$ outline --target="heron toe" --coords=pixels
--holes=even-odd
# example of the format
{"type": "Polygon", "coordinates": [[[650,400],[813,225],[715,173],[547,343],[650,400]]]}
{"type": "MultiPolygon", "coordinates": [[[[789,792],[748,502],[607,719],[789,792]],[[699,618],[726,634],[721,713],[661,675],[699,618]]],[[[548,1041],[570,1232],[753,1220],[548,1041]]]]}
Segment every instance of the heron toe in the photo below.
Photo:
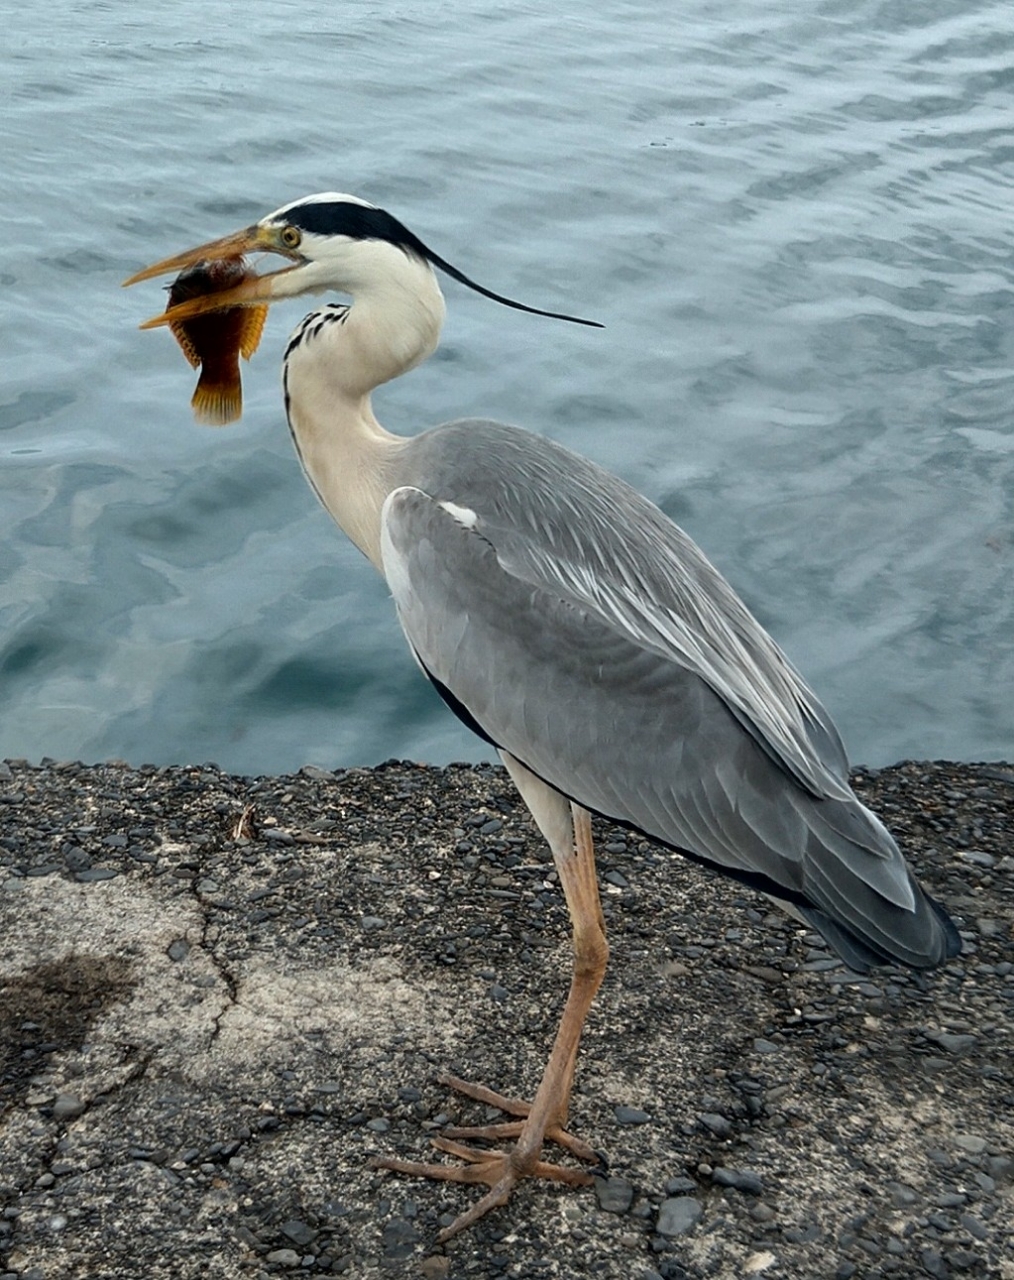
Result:
{"type": "Polygon", "coordinates": [[[559,1166],[536,1159],[518,1160],[513,1151],[474,1148],[443,1138],[433,1138],[432,1143],[434,1147],[461,1160],[462,1164],[449,1164],[407,1161],[389,1157],[376,1157],[369,1162],[369,1167],[438,1180],[473,1184],[484,1183],[491,1188],[485,1195],[438,1234],[437,1243],[443,1243],[473,1224],[491,1210],[507,1203],[516,1185],[525,1177],[540,1178],[573,1186],[587,1186],[593,1182],[593,1175],[583,1170],[559,1166]]]}
{"type": "MultiPolygon", "coordinates": [[[[506,1097],[483,1085],[467,1081],[449,1074],[437,1076],[437,1082],[463,1095],[519,1118],[515,1121],[499,1122],[481,1126],[449,1126],[442,1131],[445,1138],[481,1139],[495,1141],[519,1137],[524,1123],[531,1110],[531,1104],[522,1100],[506,1097]]],[[[590,1164],[605,1165],[603,1157],[588,1144],[567,1131],[561,1118],[559,1122],[547,1124],[544,1141],[550,1141],[566,1150],[577,1159],[590,1164]]]]}

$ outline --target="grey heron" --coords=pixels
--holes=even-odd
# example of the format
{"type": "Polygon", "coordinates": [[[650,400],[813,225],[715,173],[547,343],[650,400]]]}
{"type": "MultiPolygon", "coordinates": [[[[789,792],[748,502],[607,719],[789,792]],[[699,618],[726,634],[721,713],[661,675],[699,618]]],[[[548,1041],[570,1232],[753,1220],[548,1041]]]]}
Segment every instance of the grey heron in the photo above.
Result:
{"type": "Polygon", "coordinates": [[[445,308],[434,267],[505,305],[546,315],[473,283],[384,210],[352,196],[327,192],[292,201],[248,228],[157,263],[126,282],[266,250],[289,264],[214,294],[181,302],[144,327],[330,290],[352,298],[316,309],[297,326],[284,353],[283,392],[292,439],[309,483],[330,515],[387,581],[411,651],[449,706],[497,750],[551,850],[572,921],[574,961],[570,990],[541,1083],[530,1106],[449,1076],[451,1086],[516,1118],[503,1124],[450,1131],[435,1144],[459,1164],[378,1159],[376,1167],[489,1187],[483,1196],[440,1234],[445,1240],[506,1200],[526,1175],[586,1185],[588,1171],[542,1160],[547,1139],[588,1163],[596,1153],[565,1129],[582,1025],[604,974],[608,950],[597,887],[589,814],[600,814],[763,892],[820,933],[845,962],[858,971],[883,962],[927,969],[960,952],[960,938],[947,913],[920,888],[888,830],[851,791],[845,750],[829,715],[783,654],[689,537],[634,489],[593,463],[538,435],[487,420],[457,420],[406,439],[385,431],[370,408],[373,389],[421,363],[437,346],[445,308]],[[473,1144],[490,1139],[516,1139],[507,1151],[473,1144]]]}

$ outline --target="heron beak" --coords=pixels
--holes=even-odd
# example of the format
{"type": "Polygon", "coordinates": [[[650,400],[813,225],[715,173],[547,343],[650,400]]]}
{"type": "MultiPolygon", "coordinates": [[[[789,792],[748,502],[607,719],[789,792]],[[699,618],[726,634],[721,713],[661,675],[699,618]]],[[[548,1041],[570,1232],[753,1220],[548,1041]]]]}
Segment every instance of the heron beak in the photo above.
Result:
{"type": "Polygon", "coordinates": [[[136,273],[123,282],[125,287],[165,274],[178,273],[201,262],[242,258],[251,253],[274,252],[295,260],[293,265],[262,275],[251,275],[232,288],[185,300],[140,325],[140,329],[150,329],[233,307],[255,305],[274,300],[277,279],[297,269],[304,263],[302,257],[279,244],[274,228],[255,225],[165,259],[136,273]]]}

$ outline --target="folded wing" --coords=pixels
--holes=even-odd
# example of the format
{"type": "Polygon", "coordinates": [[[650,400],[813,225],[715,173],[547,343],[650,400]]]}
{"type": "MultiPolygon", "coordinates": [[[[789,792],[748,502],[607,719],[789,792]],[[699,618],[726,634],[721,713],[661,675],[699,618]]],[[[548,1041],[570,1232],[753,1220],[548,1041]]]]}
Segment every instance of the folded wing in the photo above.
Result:
{"type": "Polygon", "coordinates": [[[511,519],[509,491],[480,511],[406,487],[390,494],[383,512],[383,563],[406,635],[424,670],[469,722],[567,797],[715,866],[793,905],[857,968],[889,957],[918,967],[938,963],[954,944],[883,826],[850,792],[842,745],[823,709],[703,555],[660,513],[645,520],[643,509],[613,511],[614,529],[584,496],[577,512],[544,510],[511,519]],[[665,571],[671,561],[681,565],[675,585],[665,571]]]}

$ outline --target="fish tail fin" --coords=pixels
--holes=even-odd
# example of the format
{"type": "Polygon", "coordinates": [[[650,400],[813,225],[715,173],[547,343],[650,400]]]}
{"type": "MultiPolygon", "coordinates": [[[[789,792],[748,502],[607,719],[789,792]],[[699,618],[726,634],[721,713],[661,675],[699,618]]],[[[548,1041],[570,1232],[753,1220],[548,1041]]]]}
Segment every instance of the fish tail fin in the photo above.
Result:
{"type": "Polygon", "coordinates": [[[242,414],[242,389],[238,369],[235,374],[224,378],[209,377],[205,368],[198,381],[191,403],[195,420],[203,425],[222,426],[238,420],[242,414]]]}

